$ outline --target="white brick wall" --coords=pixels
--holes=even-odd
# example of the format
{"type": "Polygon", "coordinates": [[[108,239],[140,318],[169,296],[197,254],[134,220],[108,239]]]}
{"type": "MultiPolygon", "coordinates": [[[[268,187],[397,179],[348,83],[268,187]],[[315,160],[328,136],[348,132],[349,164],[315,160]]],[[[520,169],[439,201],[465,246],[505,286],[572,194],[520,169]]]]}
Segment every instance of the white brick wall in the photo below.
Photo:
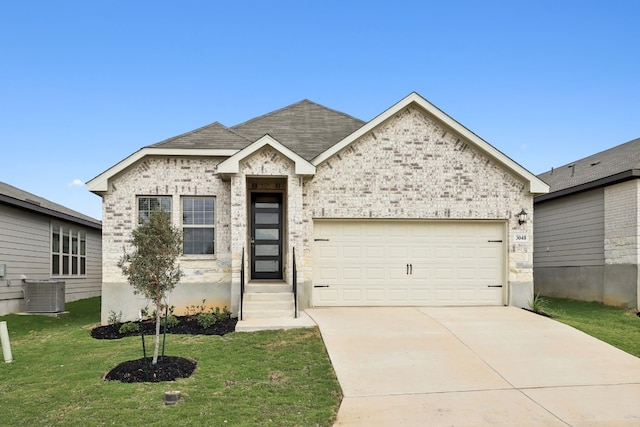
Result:
{"type": "Polygon", "coordinates": [[[305,253],[306,271],[305,278],[310,278],[312,228],[313,218],[489,219],[502,219],[508,222],[508,281],[530,289],[515,304],[526,305],[532,291],[533,201],[524,184],[457,135],[445,130],[440,124],[426,116],[420,109],[410,107],[397,114],[386,122],[319,166],[313,179],[305,183],[304,190],[305,253]],[[515,232],[528,234],[528,243],[513,243],[510,238],[515,232]],[[529,213],[528,220],[522,227],[518,224],[517,215],[523,207],[529,213]]]}
{"type": "Polygon", "coordinates": [[[493,219],[507,222],[507,278],[513,292],[517,287],[514,304],[525,306],[533,288],[532,261],[533,238],[532,234],[533,200],[523,183],[464,140],[424,114],[421,109],[410,107],[397,114],[319,166],[313,178],[304,180],[294,174],[294,164],[268,145],[240,162],[240,173],[223,182],[215,173],[221,158],[156,157],[146,158],[113,179],[103,204],[103,271],[105,287],[113,285],[111,294],[104,293],[103,322],[107,312],[123,302],[124,281],[116,265],[136,220],[136,195],[165,195],[173,197],[173,222],[178,226],[181,213],[180,196],[189,195],[216,196],[216,259],[183,259],[180,263],[186,274],[182,281],[186,284],[211,283],[230,284],[231,308],[237,309],[239,290],[239,270],[243,247],[247,244],[248,183],[260,183],[259,178],[270,178],[272,182],[263,181],[266,189],[276,181],[285,183],[286,205],[286,280],[291,281],[291,247],[296,247],[300,281],[304,280],[303,297],[311,295],[311,249],[313,218],[493,219]],[[529,242],[515,244],[510,239],[515,232],[528,234],[529,242]],[[529,214],[529,221],[523,226],[518,225],[517,215],[523,207],[529,214]]]}
{"type": "MultiPolygon", "coordinates": [[[[215,256],[188,256],[180,258],[180,266],[185,273],[179,285],[186,289],[192,285],[204,283],[229,287],[231,279],[231,236],[229,220],[230,216],[230,184],[221,180],[216,174],[217,166],[223,159],[216,158],[162,157],[147,157],[119,175],[111,179],[109,190],[103,197],[103,298],[102,321],[106,321],[109,311],[123,311],[125,318],[131,318],[143,304],[143,298],[134,297],[131,290],[117,265],[133,229],[137,222],[137,196],[172,196],[172,217],[174,226],[181,227],[181,196],[215,196],[216,231],[215,256]]],[[[201,303],[200,295],[191,299],[187,296],[180,294],[180,289],[176,288],[174,301],[183,301],[187,304],[201,303]]],[[[215,302],[211,297],[207,303],[218,305],[228,303],[221,299],[215,302]]],[[[199,294],[191,291],[193,295],[199,294]]]]}

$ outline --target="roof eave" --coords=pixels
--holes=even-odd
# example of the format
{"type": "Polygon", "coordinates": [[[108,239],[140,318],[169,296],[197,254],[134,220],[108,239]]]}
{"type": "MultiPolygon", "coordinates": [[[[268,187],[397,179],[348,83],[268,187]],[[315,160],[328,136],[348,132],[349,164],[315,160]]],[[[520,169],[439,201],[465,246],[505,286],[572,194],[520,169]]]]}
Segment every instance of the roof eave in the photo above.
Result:
{"type": "Polygon", "coordinates": [[[534,200],[534,203],[538,203],[555,199],[574,194],[594,189],[608,186],[620,183],[634,179],[640,179],[640,169],[631,169],[613,175],[575,186],[551,192],[537,196],[534,200]]]}
{"type": "Polygon", "coordinates": [[[102,229],[101,222],[97,220],[95,222],[45,207],[4,195],[0,195],[0,203],[16,208],[41,214],[58,219],[67,221],[92,228],[100,230],[102,229]]]}
{"type": "Polygon", "coordinates": [[[134,153],[86,183],[88,190],[96,194],[101,195],[108,191],[108,183],[111,178],[142,159],[149,156],[183,156],[187,157],[191,156],[218,157],[229,157],[237,153],[240,150],[232,149],[208,149],[186,148],[169,148],[145,147],[134,153]]]}

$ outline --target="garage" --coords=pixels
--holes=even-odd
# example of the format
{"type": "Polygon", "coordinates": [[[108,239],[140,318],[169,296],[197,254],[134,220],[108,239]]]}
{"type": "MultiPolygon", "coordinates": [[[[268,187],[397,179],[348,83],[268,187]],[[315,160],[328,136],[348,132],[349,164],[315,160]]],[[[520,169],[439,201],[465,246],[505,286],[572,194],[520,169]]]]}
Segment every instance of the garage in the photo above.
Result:
{"type": "Polygon", "coordinates": [[[505,305],[505,221],[439,221],[333,220],[316,220],[314,224],[313,259],[313,306],[448,306],[505,305]]]}

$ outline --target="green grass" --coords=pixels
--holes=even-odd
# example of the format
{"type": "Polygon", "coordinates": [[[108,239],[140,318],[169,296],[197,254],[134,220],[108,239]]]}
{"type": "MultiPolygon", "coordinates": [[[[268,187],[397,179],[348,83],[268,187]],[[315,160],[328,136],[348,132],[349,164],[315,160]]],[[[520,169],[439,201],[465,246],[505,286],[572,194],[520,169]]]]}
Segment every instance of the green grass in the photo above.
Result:
{"type": "Polygon", "coordinates": [[[547,302],[544,311],[551,315],[553,319],[569,325],[633,355],[640,357],[640,319],[636,314],[636,310],[630,310],[606,306],[595,302],[585,302],[563,299],[544,297],[547,302]]]}
{"type": "Polygon", "coordinates": [[[2,424],[14,426],[130,426],[134,425],[157,426],[257,426],[262,425],[285,426],[330,426],[334,421],[341,399],[341,391],[317,328],[249,333],[234,333],[223,336],[197,336],[167,335],[166,355],[192,358],[199,363],[193,377],[174,382],[126,384],[102,380],[103,375],[122,361],[142,358],[141,342],[139,336],[117,340],[95,340],[89,336],[90,326],[99,323],[99,297],[65,304],[70,314],[58,318],[11,315],[0,317],[0,321],[7,321],[14,361],[0,364],[0,400],[2,408],[2,424]],[[165,406],[162,401],[163,391],[180,390],[182,397],[175,406],[165,406]]]}

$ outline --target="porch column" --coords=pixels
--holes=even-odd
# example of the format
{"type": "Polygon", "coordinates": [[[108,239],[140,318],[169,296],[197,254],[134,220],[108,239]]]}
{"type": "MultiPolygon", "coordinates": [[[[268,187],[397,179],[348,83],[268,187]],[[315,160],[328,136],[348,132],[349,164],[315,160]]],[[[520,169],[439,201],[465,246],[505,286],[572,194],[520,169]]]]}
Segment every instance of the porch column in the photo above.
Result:
{"type": "Polygon", "coordinates": [[[248,262],[246,258],[247,215],[246,179],[244,175],[231,176],[231,219],[230,223],[231,229],[231,267],[232,271],[231,276],[231,309],[234,316],[239,315],[241,286],[240,288],[241,264],[243,248],[245,252],[245,269],[247,268],[248,262]]]}

